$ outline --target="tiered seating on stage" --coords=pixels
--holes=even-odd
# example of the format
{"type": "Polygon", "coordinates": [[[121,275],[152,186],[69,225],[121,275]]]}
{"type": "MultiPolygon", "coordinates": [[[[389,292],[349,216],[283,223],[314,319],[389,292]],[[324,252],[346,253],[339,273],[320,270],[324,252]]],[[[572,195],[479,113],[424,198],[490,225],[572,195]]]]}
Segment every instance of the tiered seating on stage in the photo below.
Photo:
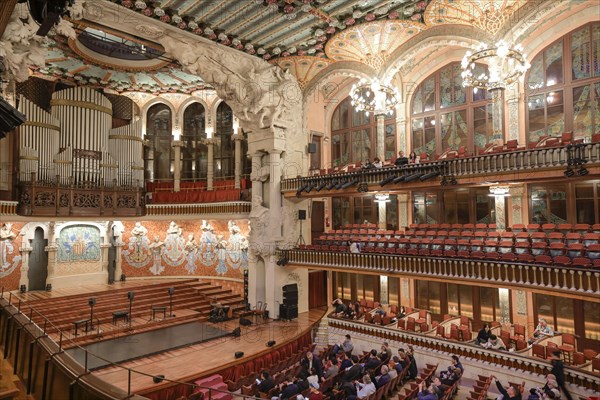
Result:
{"type": "Polygon", "coordinates": [[[211,303],[218,300],[223,306],[229,306],[234,312],[244,308],[241,297],[208,282],[200,282],[196,279],[185,279],[134,287],[114,289],[107,291],[94,293],[93,320],[89,321],[91,315],[90,295],[84,294],[28,301],[22,308],[30,313],[34,322],[45,329],[46,333],[58,336],[60,332],[67,333],[66,338],[71,340],[62,342],[65,348],[81,345],[101,339],[102,335],[111,334],[126,333],[123,327],[128,328],[135,326],[136,333],[192,321],[206,321],[212,308],[211,303]],[[172,303],[168,288],[173,288],[172,303]],[[131,303],[128,296],[130,292],[134,293],[131,303]],[[171,307],[175,316],[171,316],[171,307]],[[75,329],[79,329],[76,337],[75,329]]]}
{"type": "Polygon", "coordinates": [[[404,231],[380,229],[371,224],[354,224],[326,233],[315,239],[313,244],[299,246],[305,250],[347,252],[351,243],[356,242],[360,244],[362,253],[378,253],[402,255],[483,259],[494,261],[516,262],[579,267],[585,268],[600,267],[600,225],[576,224],[564,224],[541,224],[516,225],[510,230],[497,233],[495,224],[431,224],[412,224],[404,231]]]}

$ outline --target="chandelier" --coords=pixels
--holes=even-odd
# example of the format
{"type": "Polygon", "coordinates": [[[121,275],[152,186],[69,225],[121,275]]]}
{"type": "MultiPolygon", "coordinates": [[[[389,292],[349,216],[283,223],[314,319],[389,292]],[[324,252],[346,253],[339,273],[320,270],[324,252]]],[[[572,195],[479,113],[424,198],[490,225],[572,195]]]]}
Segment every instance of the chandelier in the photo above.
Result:
{"type": "Polygon", "coordinates": [[[521,45],[517,45],[513,47],[501,39],[495,46],[491,47],[481,44],[475,52],[468,51],[465,55],[461,62],[462,70],[463,86],[470,86],[488,90],[503,89],[514,82],[527,71],[530,65],[527,61],[521,45]],[[475,68],[477,62],[482,62],[488,64],[488,72],[483,71],[476,75],[475,68]]]}
{"type": "Polygon", "coordinates": [[[400,97],[398,90],[382,83],[375,79],[370,82],[363,78],[357,84],[353,85],[350,92],[351,102],[352,106],[358,111],[365,111],[367,117],[371,113],[378,115],[393,114],[395,106],[397,105],[400,97]]]}

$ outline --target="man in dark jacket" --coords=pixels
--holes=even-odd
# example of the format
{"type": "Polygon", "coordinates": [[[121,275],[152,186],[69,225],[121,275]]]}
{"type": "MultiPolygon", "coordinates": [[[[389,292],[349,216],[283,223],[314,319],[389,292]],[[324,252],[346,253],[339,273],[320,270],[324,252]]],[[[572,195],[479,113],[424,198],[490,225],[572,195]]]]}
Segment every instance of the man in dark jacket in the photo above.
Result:
{"type": "Polygon", "coordinates": [[[352,381],[360,379],[362,375],[362,367],[358,362],[358,357],[355,355],[351,357],[352,366],[345,372],[342,378],[343,382],[352,382],[352,381]]]}
{"type": "Polygon", "coordinates": [[[294,383],[295,382],[285,380],[282,385],[286,385],[283,389],[279,397],[281,400],[285,400],[293,398],[295,398],[296,395],[300,393],[298,386],[294,383]]]}
{"type": "Polygon", "coordinates": [[[564,395],[567,400],[573,400],[570,394],[567,390],[565,386],[565,382],[564,365],[561,359],[561,351],[556,351],[552,353],[551,365],[552,363],[552,369],[550,373],[555,376],[558,386],[564,395]]]}
{"type": "Polygon", "coordinates": [[[302,371],[301,376],[302,374],[303,378],[308,377],[312,368],[314,368],[319,378],[323,377],[323,365],[320,359],[311,352],[310,351],[306,353],[306,356],[301,360],[302,371]]]}
{"type": "Polygon", "coordinates": [[[261,376],[262,380],[260,382],[257,387],[259,392],[266,393],[268,393],[274,386],[275,388],[275,383],[273,379],[267,371],[262,371],[261,376]]]}

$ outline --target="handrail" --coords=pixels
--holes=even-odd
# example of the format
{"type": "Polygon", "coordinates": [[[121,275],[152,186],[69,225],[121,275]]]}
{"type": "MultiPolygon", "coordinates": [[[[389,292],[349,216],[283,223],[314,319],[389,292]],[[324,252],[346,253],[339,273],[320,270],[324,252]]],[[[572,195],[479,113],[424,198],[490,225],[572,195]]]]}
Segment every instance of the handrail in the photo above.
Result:
{"type": "Polygon", "coordinates": [[[197,216],[199,214],[245,214],[251,212],[251,203],[242,201],[234,201],[232,202],[198,203],[166,204],[150,204],[146,206],[146,215],[149,216],[154,215],[193,214],[197,216]]]}
{"type": "Polygon", "coordinates": [[[309,266],[317,266],[323,269],[370,273],[413,276],[431,279],[444,280],[452,279],[476,282],[482,284],[500,285],[558,292],[586,297],[596,298],[600,293],[600,270],[537,264],[520,264],[512,262],[421,256],[392,255],[376,253],[348,253],[295,250],[279,250],[280,255],[286,258],[289,264],[309,266]]]}
{"type": "Polygon", "coordinates": [[[336,182],[346,182],[358,177],[361,181],[371,185],[377,184],[391,176],[408,175],[420,173],[440,172],[441,176],[460,178],[469,178],[494,174],[510,174],[528,172],[533,172],[542,168],[565,168],[569,166],[582,166],[600,165],[600,143],[587,143],[574,146],[568,146],[526,149],[509,152],[491,153],[469,157],[439,160],[417,164],[412,164],[401,166],[393,166],[349,172],[340,172],[318,176],[308,176],[282,180],[281,185],[281,192],[296,191],[305,184],[330,184],[336,182]],[[577,150],[577,158],[572,157],[575,149],[577,150]]]}
{"type": "MultiPolygon", "coordinates": [[[[443,351],[465,357],[473,358],[480,361],[493,363],[503,366],[540,374],[547,374],[552,367],[549,362],[536,358],[525,356],[512,352],[492,351],[469,343],[453,341],[400,330],[395,328],[378,326],[355,321],[345,320],[329,316],[328,323],[330,327],[354,333],[362,333],[367,335],[381,338],[388,341],[396,341],[437,351],[443,351]]],[[[600,374],[570,367],[565,367],[565,373],[567,381],[597,391],[599,390],[600,374]]]]}

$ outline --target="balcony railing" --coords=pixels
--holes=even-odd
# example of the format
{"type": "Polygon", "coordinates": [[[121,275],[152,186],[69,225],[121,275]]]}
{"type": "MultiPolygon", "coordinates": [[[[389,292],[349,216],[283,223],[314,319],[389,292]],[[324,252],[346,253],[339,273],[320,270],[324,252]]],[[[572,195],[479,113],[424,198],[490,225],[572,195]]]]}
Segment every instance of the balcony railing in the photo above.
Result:
{"type": "Polygon", "coordinates": [[[588,143],[575,146],[569,146],[529,149],[503,153],[493,153],[465,158],[447,159],[399,167],[395,166],[349,172],[341,172],[325,175],[288,179],[281,181],[281,188],[283,192],[297,191],[305,185],[311,185],[315,188],[325,188],[329,185],[351,182],[356,179],[369,185],[375,185],[390,177],[407,176],[437,172],[442,176],[453,177],[460,179],[494,175],[511,175],[511,179],[527,179],[522,173],[532,173],[537,172],[541,169],[566,168],[570,166],[600,167],[600,143],[588,143]],[[515,173],[521,174],[518,178],[514,178],[515,173]]]}
{"type": "Polygon", "coordinates": [[[187,204],[154,204],[146,206],[146,215],[149,216],[186,215],[221,214],[248,214],[251,209],[251,202],[223,202],[221,203],[187,204]]]}
{"type": "Polygon", "coordinates": [[[29,182],[20,182],[19,187],[19,199],[17,211],[19,215],[28,216],[88,216],[92,217],[103,216],[140,216],[145,215],[144,192],[141,187],[120,187],[115,184],[110,186],[98,186],[92,187],[63,185],[33,180],[29,182]]]}
{"type": "MultiPolygon", "coordinates": [[[[437,352],[444,352],[482,361],[491,368],[497,366],[544,375],[550,372],[552,367],[548,361],[533,358],[518,353],[510,352],[491,351],[472,344],[447,340],[399,330],[389,327],[384,327],[353,321],[330,318],[328,320],[329,327],[337,330],[340,335],[350,334],[354,337],[364,335],[377,337],[389,342],[394,347],[403,347],[403,344],[409,344],[437,352]]],[[[595,391],[599,391],[599,382],[597,373],[576,368],[566,367],[565,371],[566,381],[595,391]]]]}
{"type": "Polygon", "coordinates": [[[411,276],[427,279],[449,281],[447,280],[466,281],[505,287],[520,287],[532,290],[559,292],[597,299],[600,294],[600,270],[579,268],[524,264],[479,260],[457,259],[417,256],[419,257],[380,254],[340,253],[299,250],[280,250],[290,264],[347,272],[351,271],[356,272],[411,276]]]}
{"type": "Polygon", "coordinates": [[[13,201],[0,201],[0,216],[6,216],[17,215],[17,207],[18,203],[13,201]]]}

